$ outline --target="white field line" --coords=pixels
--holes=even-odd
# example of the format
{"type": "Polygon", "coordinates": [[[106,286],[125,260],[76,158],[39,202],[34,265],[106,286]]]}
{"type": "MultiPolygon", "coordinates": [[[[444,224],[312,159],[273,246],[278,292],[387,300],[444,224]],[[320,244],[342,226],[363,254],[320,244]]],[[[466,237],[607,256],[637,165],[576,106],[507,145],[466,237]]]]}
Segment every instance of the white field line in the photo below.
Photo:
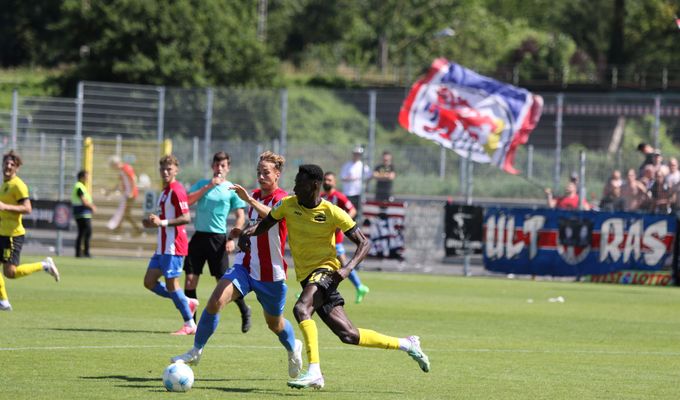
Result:
{"type": "MultiPolygon", "coordinates": [[[[513,353],[536,354],[568,354],[601,355],[610,355],[614,356],[621,355],[658,356],[667,356],[671,357],[680,356],[680,351],[628,351],[606,350],[551,350],[529,349],[435,349],[426,349],[428,353],[513,353]]],[[[25,351],[94,350],[121,349],[124,350],[130,349],[179,348],[186,348],[178,345],[103,345],[99,346],[93,345],[85,345],[81,346],[37,346],[15,347],[0,347],[0,352],[25,351]]],[[[236,345],[210,345],[208,349],[244,349],[265,350],[280,349],[280,346],[236,345]]],[[[346,346],[332,346],[328,347],[323,347],[323,350],[335,350],[339,351],[358,350],[360,347],[346,346]]]]}

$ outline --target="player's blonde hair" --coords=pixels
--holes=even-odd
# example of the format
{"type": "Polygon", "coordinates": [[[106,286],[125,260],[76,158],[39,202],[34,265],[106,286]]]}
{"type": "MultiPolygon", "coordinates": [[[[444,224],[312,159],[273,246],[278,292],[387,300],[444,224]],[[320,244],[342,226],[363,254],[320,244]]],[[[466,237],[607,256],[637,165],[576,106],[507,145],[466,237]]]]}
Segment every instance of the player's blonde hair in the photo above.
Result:
{"type": "Polygon", "coordinates": [[[274,164],[275,170],[281,171],[285,163],[285,158],[282,156],[271,151],[266,151],[259,155],[259,162],[265,161],[274,164]]]}
{"type": "Polygon", "coordinates": [[[159,162],[160,167],[161,166],[168,165],[174,165],[178,167],[180,166],[180,164],[177,158],[172,154],[162,156],[159,162]]]}

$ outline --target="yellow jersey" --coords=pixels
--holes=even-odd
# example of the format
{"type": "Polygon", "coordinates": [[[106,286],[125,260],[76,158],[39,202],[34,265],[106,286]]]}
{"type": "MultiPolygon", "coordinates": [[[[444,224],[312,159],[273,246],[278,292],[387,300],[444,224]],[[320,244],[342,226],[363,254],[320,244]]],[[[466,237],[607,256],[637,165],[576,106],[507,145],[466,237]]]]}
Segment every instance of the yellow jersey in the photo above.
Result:
{"type": "Polygon", "coordinates": [[[289,244],[293,258],[297,280],[302,282],[314,269],[325,268],[332,270],[337,270],[341,267],[336,255],[335,242],[335,233],[336,229],[346,232],[355,226],[355,222],[345,211],[329,202],[323,199],[317,207],[310,209],[299,204],[296,196],[288,196],[279,201],[270,211],[271,216],[278,221],[285,218],[288,231],[289,244]]]}
{"type": "MultiPolygon", "coordinates": [[[[8,181],[4,181],[0,190],[0,201],[9,205],[19,205],[19,201],[25,199],[29,199],[29,191],[27,185],[16,175],[8,181]]],[[[9,211],[0,211],[0,236],[6,236],[11,237],[20,236],[25,234],[25,230],[22,223],[22,214],[17,212],[9,211]]]]}

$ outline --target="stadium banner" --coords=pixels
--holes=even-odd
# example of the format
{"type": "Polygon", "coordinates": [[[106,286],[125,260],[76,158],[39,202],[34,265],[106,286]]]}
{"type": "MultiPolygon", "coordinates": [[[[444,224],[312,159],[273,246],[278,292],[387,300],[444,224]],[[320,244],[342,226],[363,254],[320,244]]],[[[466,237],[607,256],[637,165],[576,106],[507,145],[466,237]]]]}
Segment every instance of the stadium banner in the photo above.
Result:
{"type": "Polygon", "coordinates": [[[490,271],[507,273],[562,276],[602,275],[622,270],[658,271],[671,263],[676,229],[676,218],[668,215],[642,214],[622,212],[601,212],[546,209],[516,209],[491,207],[486,209],[484,220],[484,241],[483,256],[485,268],[490,271]]]}
{"type": "Polygon", "coordinates": [[[440,58],[433,61],[428,73],[413,85],[401,108],[399,115],[399,123],[406,130],[424,138],[434,141],[466,158],[470,155],[473,161],[481,163],[490,163],[513,175],[519,173],[513,165],[516,149],[527,142],[530,134],[539,121],[543,106],[543,98],[523,89],[487,77],[445,59],[440,58]]]}
{"type": "Polygon", "coordinates": [[[403,260],[404,246],[403,230],[407,204],[404,202],[388,202],[366,201],[362,207],[363,221],[362,226],[362,230],[366,236],[370,238],[371,242],[371,247],[368,254],[369,257],[383,258],[403,260]]]}
{"type": "Polygon", "coordinates": [[[451,203],[445,204],[445,218],[444,222],[445,238],[444,244],[446,256],[452,256],[482,252],[482,244],[483,236],[482,232],[483,218],[483,208],[479,206],[466,205],[451,203]]]}
{"type": "Polygon", "coordinates": [[[613,272],[607,274],[593,275],[587,275],[582,277],[582,281],[596,283],[608,283],[634,285],[661,286],[671,286],[673,283],[673,277],[671,271],[647,271],[625,270],[613,272]]]}
{"type": "Polygon", "coordinates": [[[70,202],[63,201],[31,200],[32,210],[30,214],[23,215],[22,222],[25,228],[34,229],[59,230],[69,230],[72,217],[72,207],[70,202]]]}

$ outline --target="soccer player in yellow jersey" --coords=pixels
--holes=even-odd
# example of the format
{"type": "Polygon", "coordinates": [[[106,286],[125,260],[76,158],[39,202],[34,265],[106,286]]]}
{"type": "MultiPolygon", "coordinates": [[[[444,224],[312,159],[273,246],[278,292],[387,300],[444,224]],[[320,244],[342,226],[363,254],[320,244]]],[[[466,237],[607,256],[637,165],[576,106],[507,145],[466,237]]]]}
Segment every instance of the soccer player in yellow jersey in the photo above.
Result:
{"type": "MultiPolygon", "coordinates": [[[[12,150],[3,155],[3,183],[0,189],[0,259],[3,264],[4,276],[10,279],[20,278],[41,270],[45,271],[59,281],[59,273],[52,259],[48,257],[40,262],[24,264],[19,265],[22,246],[24,242],[25,230],[22,223],[22,215],[31,213],[32,209],[27,186],[17,175],[17,171],[22,164],[22,159],[12,150]]],[[[0,275],[0,310],[11,310],[3,280],[0,275]]]]}
{"type": "Polygon", "coordinates": [[[361,346],[405,351],[416,361],[424,372],[430,372],[429,358],[423,353],[417,335],[401,338],[387,336],[372,330],[354,327],[345,312],[343,299],[336,287],[365,257],[369,249],[369,241],[345,211],[320,197],[320,189],[325,175],[319,165],[300,165],[295,179],[294,196],[286,197],[276,204],[262,221],[244,230],[239,241],[239,246],[244,250],[250,242],[247,237],[261,235],[282,219],[286,221],[289,237],[289,243],[295,266],[296,276],[304,289],[294,307],[293,313],[303,334],[309,363],[308,370],[297,378],[288,381],[288,386],[295,388],[323,388],[324,378],[321,372],[317,328],[312,316],[315,311],[324,322],[343,343],[361,346]],[[343,267],[336,257],[334,238],[335,232],[339,227],[357,246],[357,251],[343,267]]]}

